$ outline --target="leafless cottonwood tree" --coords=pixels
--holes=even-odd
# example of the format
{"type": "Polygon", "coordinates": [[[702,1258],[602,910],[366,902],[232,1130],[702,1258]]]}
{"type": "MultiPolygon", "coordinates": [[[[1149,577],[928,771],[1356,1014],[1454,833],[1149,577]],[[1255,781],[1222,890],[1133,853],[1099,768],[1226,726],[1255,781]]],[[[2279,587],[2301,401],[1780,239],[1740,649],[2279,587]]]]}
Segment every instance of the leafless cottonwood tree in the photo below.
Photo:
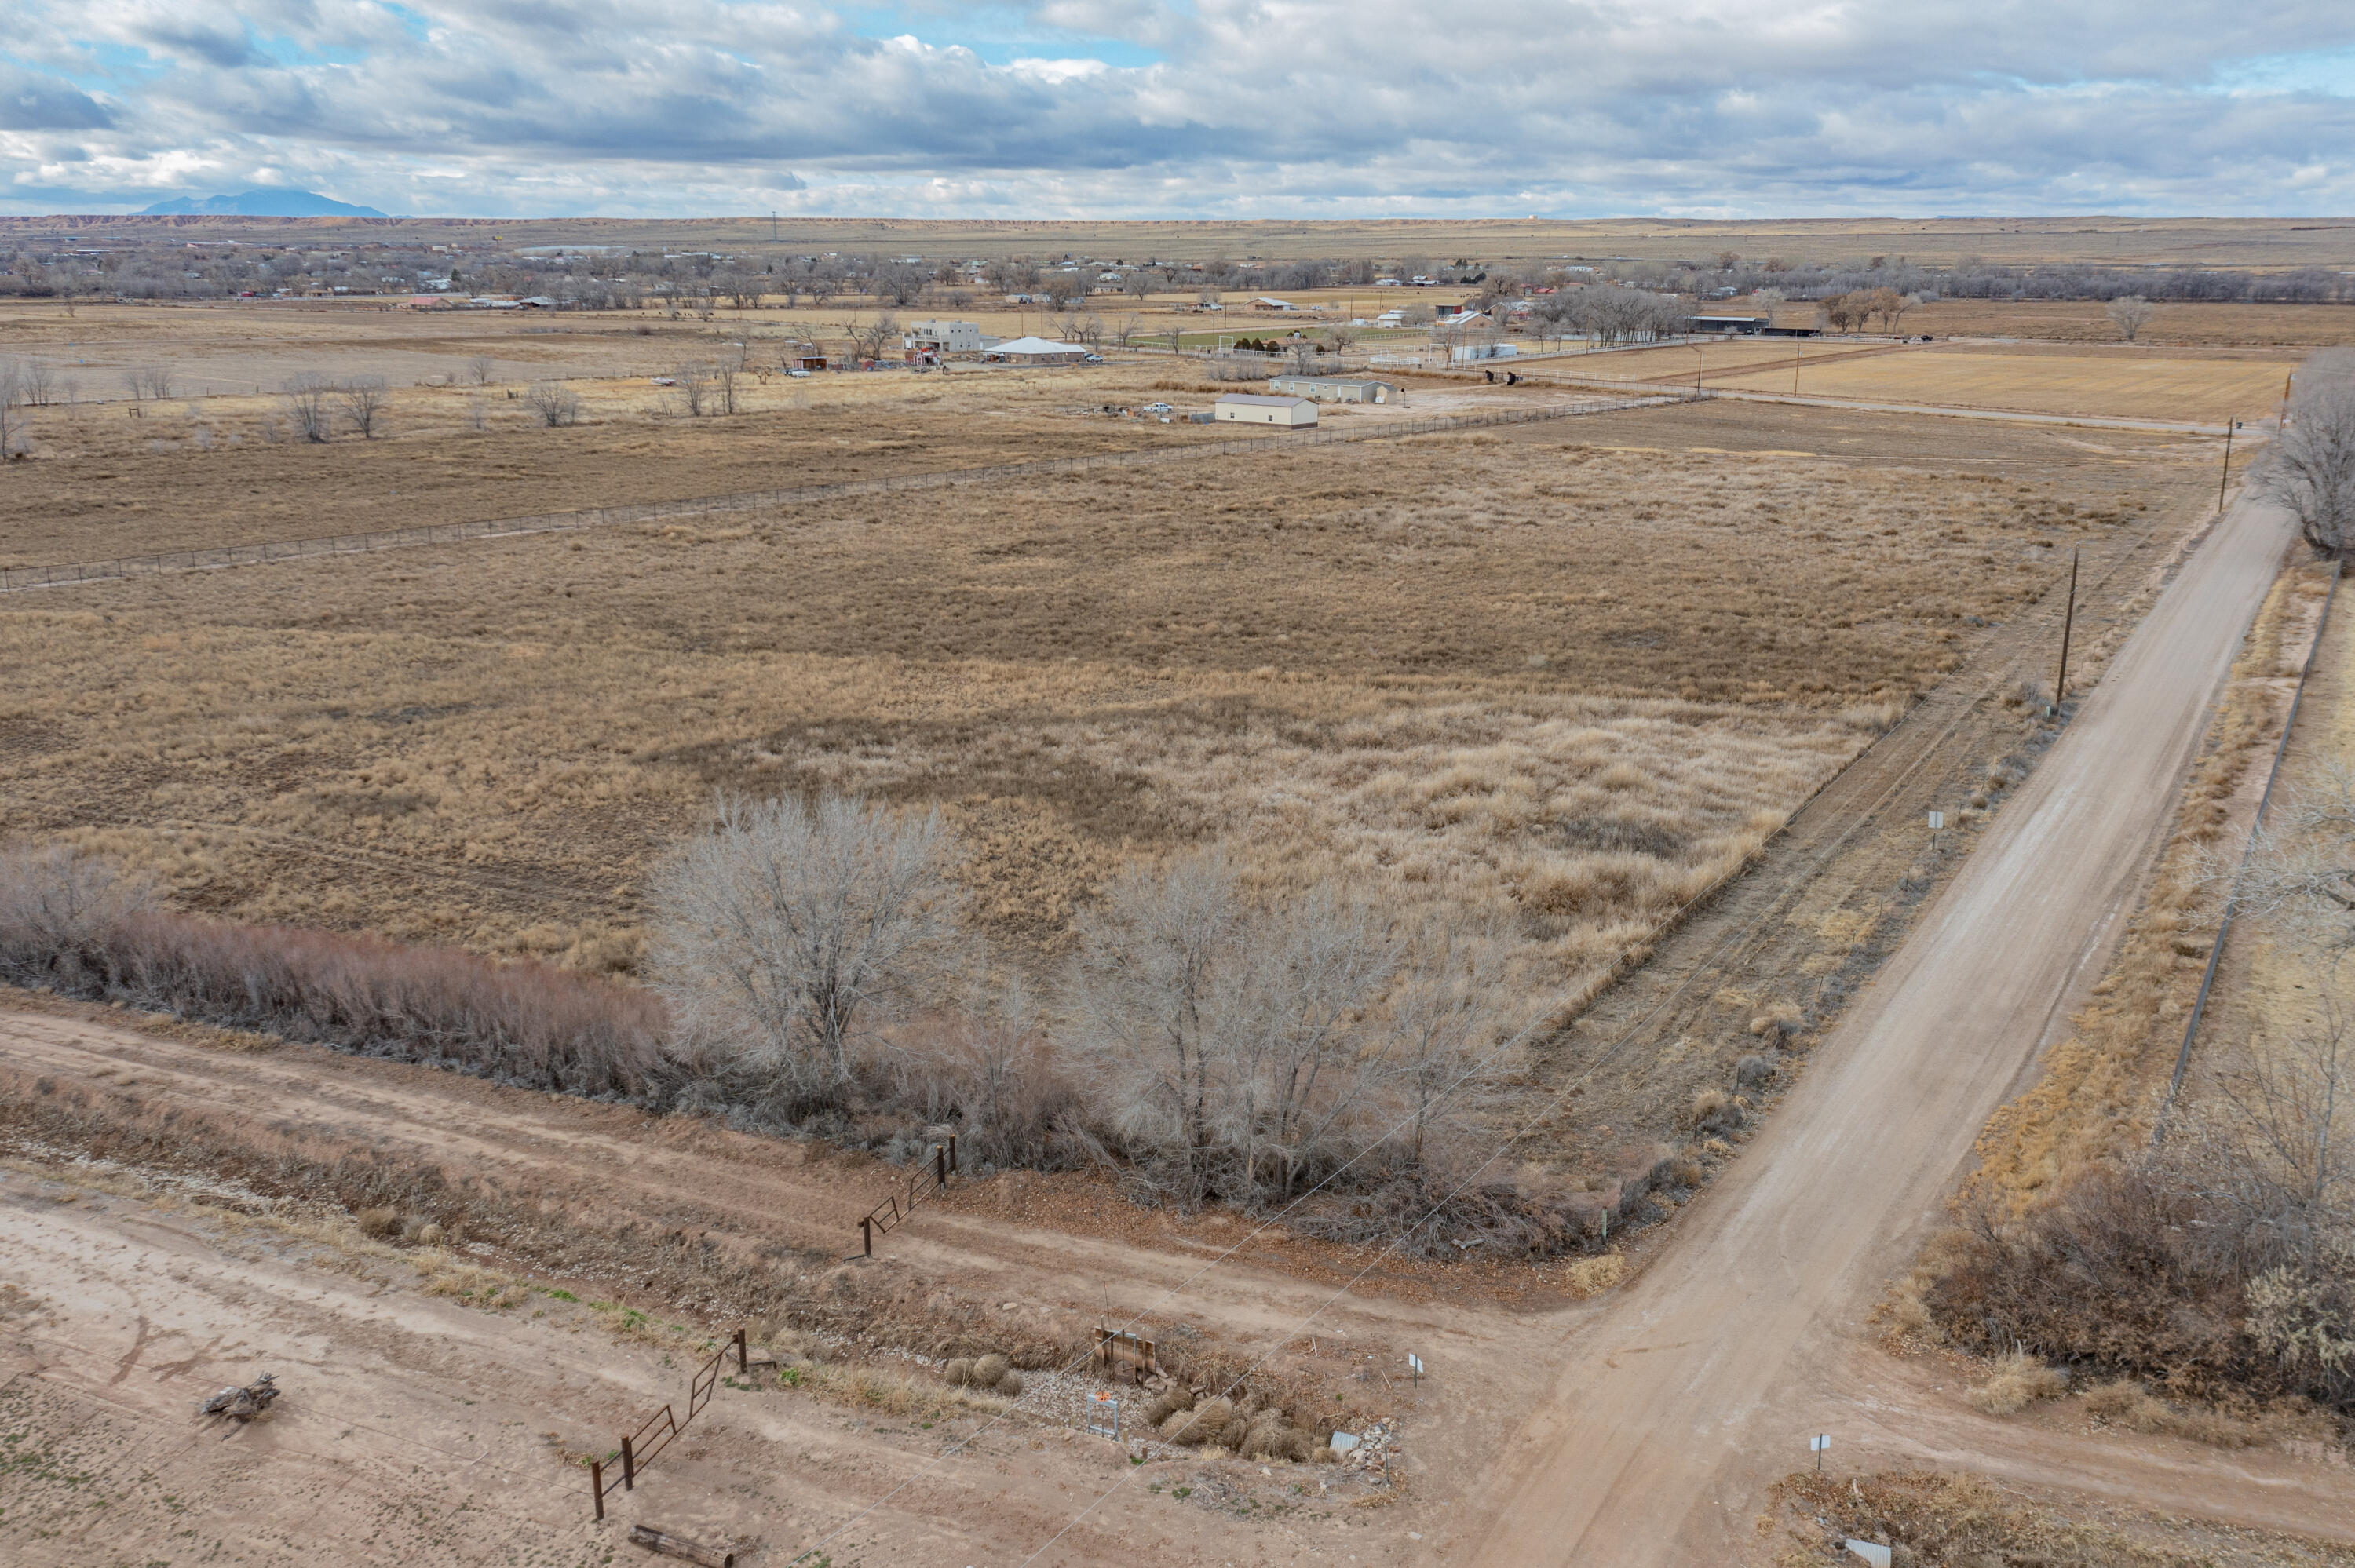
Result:
{"type": "Polygon", "coordinates": [[[496,361],[494,355],[484,354],[470,356],[465,362],[466,374],[473,384],[478,387],[486,386],[491,379],[496,366],[496,361]]]}
{"type": "Polygon", "coordinates": [[[18,361],[0,365],[0,462],[11,461],[28,455],[30,448],[30,408],[32,401],[24,382],[18,361]]]}
{"type": "Polygon", "coordinates": [[[1144,1183],[1182,1208],[1219,1196],[1249,1206],[1295,1193],[1308,1171],[1329,1160],[1380,1093],[1385,1054],[1361,1025],[1399,966],[1402,945],[1369,907],[1327,888],[1263,907],[1245,901],[1230,862],[1214,853],[1188,856],[1161,873],[1134,868],[1116,880],[1101,907],[1085,920],[1071,986],[1074,1049],[1094,1068],[1099,1112],[1123,1140],[1144,1183]]]}
{"type": "Polygon", "coordinates": [[[2155,308],[2144,297],[2131,295],[2112,299],[2105,307],[2105,313],[2126,342],[2132,343],[2155,313],[2155,308]]]}
{"type": "Polygon", "coordinates": [[[331,403],[335,391],[334,384],[324,376],[308,373],[293,377],[286,385],[284,394],[288,413],[296,434],[306,442],[326,442],[332,434],[331,403]]]}
{"type": "Polygon", "coordinates": [[[547,429],[569,426],[578,422],[582,402],[578,394],[563,383],[544,381],[532,384],[527,390],[524,401],[547,429]]]}
{"type": "Polygon", "coordinates": [[[718,413],[732,416],[739,411],[739,391],[741,379],[746,372],[746,351],[743,346],[732,344],[722,348],[712,365],[714,399],[718,413]]]}
{"type": "Polygon", "coordinates": [[[365,440],[373,438],[389,397],[389,383],[383,376],[361,376],[346,383],[337,392],[337,401],[347,421],[365,440]]]}
{"type": "Polygon", "coordinates": [[[0,380],[16,388],[18,403],[29,407],[48,407],[59,400],[59,384],[53,366],[37,357],[11,360],[0,371],[0,380]]]}
{"type": "Polygon", "coordinates": [[[1514,1018],[1502,1000],[1510,994],[1502,968],[1506,946],[1497,934],[1449,920],[1425,926],[1389,999],[1385,1018],[1387,1072],[1410,1118],[1405,1151],[1410,1171],[1419,1176],[1427,1164],[1431,1136],[1448,1101],[1495,1082],[1502,1065],[1494,1049],[1501,1036],[1528,1020],[1514,1018]]]}
{"type": "Polygon", "coordinates": [[[957,894],[944,873],[955,853],[954,839],[935,810],[913,815],[828,792],[815,800],[722,800],[714,825],[669,853],[652,878],[652,973],[689,1032],[775,1091],[802,1097],[838,1095],[851,1078],[853,1044],[884,1017],[922,1001],[961,948],[957,894]]]}
{"type": "Polygon", "coordinates": [[[681,366],[674,373],[677,399],[689,418],[698,418],[704,415],[711,400],[712,373],[709,366],[698,363],[681,366]]]}
{"type": "Polygon", "coordinates": [[[2286,507],[2297,517],[2305,541],[2321,555],[2337,556],[2355,542],[2355,355],[2343,350],[2317,355],[2307,363],[2289,408],[2289,421],[2258,468],[2254,481],[2256,493],[2286,507]]]}
{"type": "Polygon", "coordinates": [[[851,327],[849,334],[861,358],[868,360],[880,360],[901,331],[894,313],[885,311],[870,320],[851,327]]]}
{"type": "Polygon", "coordinates": [[[172,396],[173,377],[168,367],[155,366],[127,367],[123,374],[126,387],[133,398],[139,400],[159,400],[172,396]]]}

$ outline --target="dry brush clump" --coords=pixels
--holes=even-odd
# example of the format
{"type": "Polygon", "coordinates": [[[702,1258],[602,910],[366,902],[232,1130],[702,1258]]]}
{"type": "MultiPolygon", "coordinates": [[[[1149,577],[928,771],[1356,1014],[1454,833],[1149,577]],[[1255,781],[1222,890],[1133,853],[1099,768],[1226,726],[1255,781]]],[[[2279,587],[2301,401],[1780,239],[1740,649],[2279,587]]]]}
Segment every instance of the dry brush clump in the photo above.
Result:
{"type": "Polygon", "coordinates": [[[2206,1540],[2201,1527],[2169,1518],[2165,1531],[2152,1531],[2141,1519],[2111,1520],[2076,1506],[2066,1514],[1967,1472],[1884,1472],[1850,1476],[1803,1472],[1787,1477],[1771,1489],[1772,1509],[1758,1523],[1781,1542],[1774,1560],[1778,1568],[1806,1568],[1859,1560],[1844,1548],[1851,1538],[1888,1546],[1896,1568],[2208,1568],[2220,1561],[2355,1564],[2355,1553],[2343,1546],[2235,1528],[2219,1530],[2206,1540]]]}
{"type": "Polygon", "coordinates": [[[2262,1052],[2204,1116],[2181,1118],[2164,1149],[2081,1174],[2053,1201],[2014,1218],[1981,1203],[1959,1234],[1945,1239],[1920,1298],[1929,1324],[1960,1345],[1987,1352],[2016,1351],[2084,1369],[2152,1382],[2180,1399],[2301,1399],[2355,1414],[2355,1202],[2350,1202],[2350,1127],[2342,1102],[2355,1068],[2343,1022],[2319,1035],[2262,1052]]]}
{"type": "Polygon", "coordinates": [[[97,857],[59,847],[0,856],[0,980],[86,1000],[118,1001],[234,1028],[265,1032],[364,1054],[446,1065],[506,1082],[590,1096],[654,1097],[677,1079],[661,1050],[666,1025],[658,1001],[645,992],[538,963],[501,963],[456,949],[414,948],[368,937],[203,920],[154,906],[150,886],[97,857]]]}

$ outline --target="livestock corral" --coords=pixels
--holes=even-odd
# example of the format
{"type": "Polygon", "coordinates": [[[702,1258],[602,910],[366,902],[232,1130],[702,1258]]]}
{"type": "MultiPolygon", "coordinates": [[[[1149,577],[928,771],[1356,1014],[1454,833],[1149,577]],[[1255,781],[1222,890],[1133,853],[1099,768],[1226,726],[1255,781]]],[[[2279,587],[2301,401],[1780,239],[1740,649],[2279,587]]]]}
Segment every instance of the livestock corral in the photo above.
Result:
{"type": "MultiPolygon", "coordinates": [[[[2216,516],[2225,418],[2264,415],[2289,362],[2272,349],[1949,348],[1826,363],[1817,406],[1654,391],[1700,364],[1702,391],[1774,392],[1788,352],[1732,344],[1605,356],[1636,397],[1557,370],[1515,384],[1405,370],[1392,404],[1324,409],[1317,434],[1242,433],[1190,420],[1236,381],[1201,357],[1104,349],[1104,363],[787,375],[777,348],[817,334],[635,313],[521,315],[29,304],[0,315],[0,349],[135,367],[161,395],[37,406],[29,456],[0,468],[0,1225],[7,1237],[0,1522],[27,1562],[604,1562],[634,1520],[754,1563],[1420,1563],[1478,1534],[1470,1502],[1582,1315],[1631,1277],[1749,1141],[2216,516]],[[924,866],[909,961],[821,1051],[719,998],[707,951],[714,846],[878,833],[924,866]],[[663,1456],[593,1510],[628,1434],[711,1366],[663,1456]],[[280,1397],[250,1420],[189,1414],[204,1396],[272,1372],[280,1397]],[[2086,416],[2085,424],[1949,418],[1904,403],[2086,416]],[[752,367],[683,395],[676,371],[742,349],[752,367]],[[1179,1039],[1182,1106],[1143,1039],[1179,1039]]],[[[2123,1438],[2085,1562],[2318,1562],[2355,1533],[2343,1504],[2301,1511],[2322,1426],[2287,1419],[2235,1463],[2279,1486],[2250,1490],[2123,1438]]],[[[1891,1358],[1913,1448],[2005,1443],[2003,1474],[2083,1479],[2057,1423],[1992,1429],[1934,1357],[1891,1358]]]]}

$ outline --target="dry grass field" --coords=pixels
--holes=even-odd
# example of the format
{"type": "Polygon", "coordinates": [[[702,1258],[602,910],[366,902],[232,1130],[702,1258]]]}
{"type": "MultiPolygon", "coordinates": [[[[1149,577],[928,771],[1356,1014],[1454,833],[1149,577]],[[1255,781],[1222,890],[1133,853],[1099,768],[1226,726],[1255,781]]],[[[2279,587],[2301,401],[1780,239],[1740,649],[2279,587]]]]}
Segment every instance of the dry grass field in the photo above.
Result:
{"type": "Polygon", "coordinates": [[[2192,350],[2135,346],[2063,348],[2056,345],[1906,344],[1836,337],[1820,340],[1727,342],[1585,355],[1540,362],[1532,371],[1550,379],[1689,386],[1698,371],[1707,387],[1835,397],[2066,415],[2221,423],[2228,417],[2254,419],[2272,413],[2296,357],[2260,350],[2192,350]]]}
{"type": "MultiPolygon", "coordinates": [[[[2295,359],[2190,357],[2140,350],[2068,355],[2051,353],[2003,353],[1943,344],[1881,355],[1836,358],[1810,373],[1802,355],[1799,382],[1801,394],[2033,412],[2222,423],[2228,418],[2257,418],[2271,412],[2295,359]]],[[[1791,378],[1780,367],[1722,379],[1727,387],[1777,392],[1788,391],[1791,378]]]]}
{"type": "MultiPolygon", "coordinates": [[[[5,838],[75,835],[164,871],[189,906],[628,967],[636,953],[637,882],[650,857],[707,810],[712,790],[843,784],[947,805],[976,846],[966,875],[998,931],[1039,951],[1060,947],[1073,913],[1124,859],[1212,840],[1235,844],[1271,883],[1340,871],[1400,903],[1500,916],[1547,985],[1582,988],[1681,902],[1734,869],[1802,799],[1971,649],[1977,629],[2047,589],[2072,538],[2155,524],[2169,469],[2208,453],[2127,437],[2105,463],[2039,434],[1938,443],[1883,423],[1693,409],[1060,480],[859,502],[826,515],[743,516],[29,595],[0,606],[0,637],[21,680],[0,714],[5,838]]],[[[268,490],[286,525],[335,514],[366,482],[334,465],[403,452],[443,463],[457,442],[423,440],[158,453],[151,495],[168,489],[170,465],[268,490]]],[[[531,466],[445,483],[491,514],[592,491],[541,444],[531,466]]],[[[206,514],[161,504],[107,524],[111,549],[188,538],[206,514]]],[[[679,472],[710,474],[718,434],[666,452],[679,472]]],[[[678,440],[675,425],[647,425],[605,473],[678,440]]]]}

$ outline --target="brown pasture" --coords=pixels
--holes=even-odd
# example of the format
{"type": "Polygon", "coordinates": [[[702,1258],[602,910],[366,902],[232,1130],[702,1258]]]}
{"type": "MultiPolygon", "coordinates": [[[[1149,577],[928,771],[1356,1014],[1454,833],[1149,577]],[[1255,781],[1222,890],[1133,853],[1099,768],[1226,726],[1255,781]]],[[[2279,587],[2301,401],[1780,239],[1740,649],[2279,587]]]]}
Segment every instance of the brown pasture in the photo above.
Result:
{"type": "MultiPolygon", "coordinates": [[[[651,855],[705,811],[714,790],[844,786],[946,807],[970,838],[966,879],[991,928],[1031,952],[1060,948],[1072,915],[1120,863],[1209,841],[1233,844],[1270,885],[1338,873],[1400,904],[1499,916],[1545,983],[1580,991],[1683,902],[1742,864],[1771,830],[1907,702],[1967,658],[1980,630],[2045,591],[2073,538],[2152,526],[2171,507],[2166,476],[2209,461],[2205,443],[1980,431],[1963,441],[1913,421],[1719,406],[881,498],[792,515],[755,514],[28,594],[0,605],[0,637],[19,680],[0,713],[0,838],[72,835],[158,869],[189,907],[629,966],[636,951],[638,882],[651,855]]],[[[281,480],[297,514],[316,493],[281,480]]]]}

